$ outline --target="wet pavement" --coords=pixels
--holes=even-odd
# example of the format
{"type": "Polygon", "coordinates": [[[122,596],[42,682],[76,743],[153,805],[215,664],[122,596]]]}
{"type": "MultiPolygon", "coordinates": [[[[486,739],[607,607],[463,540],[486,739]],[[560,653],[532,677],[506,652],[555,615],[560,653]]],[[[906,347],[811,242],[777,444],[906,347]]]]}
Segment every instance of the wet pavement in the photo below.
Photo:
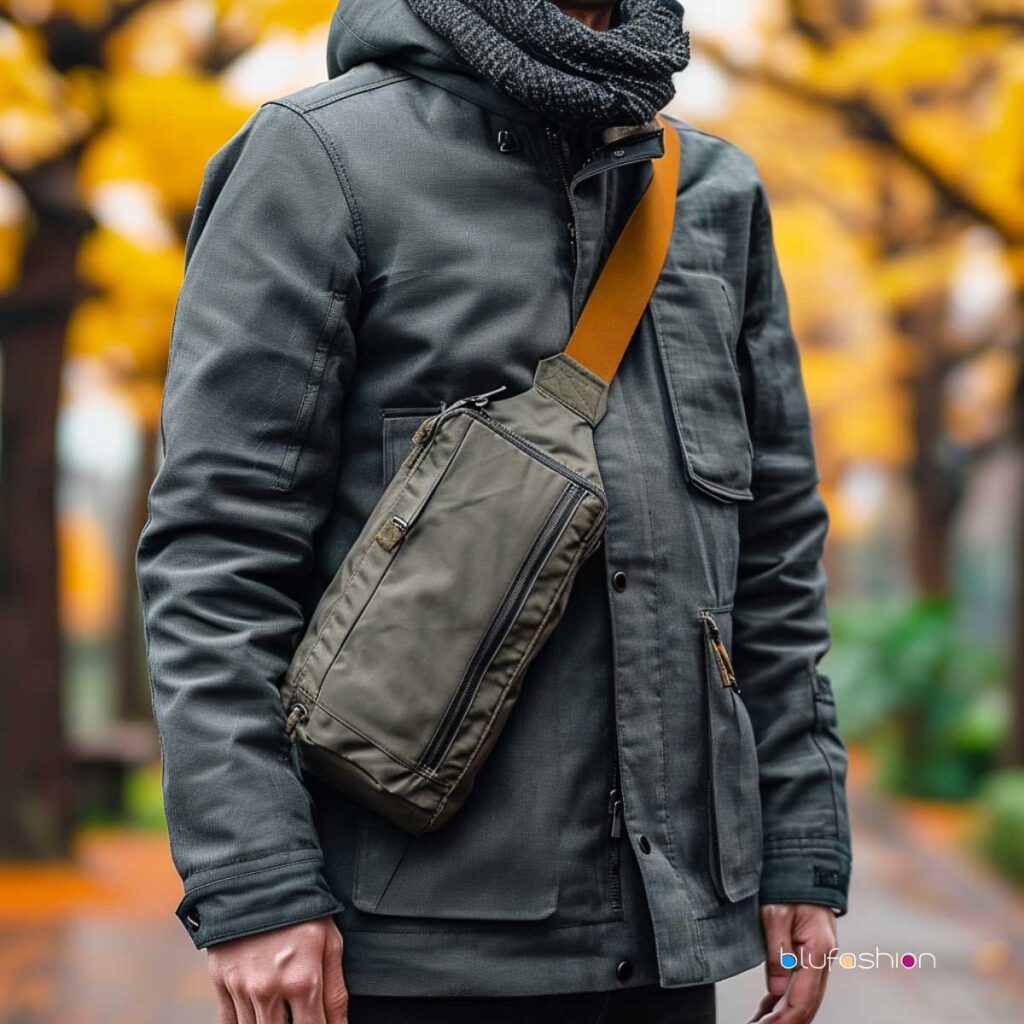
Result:
{"type": "MultiPolygon", "coordinates": [[[[936,963],[916,967],[834,968],[827,1003],[817,1019],[824,1024],[955,1024],[981,1022],[1004,1024],[1024,1020],[1024,899],[966,854],[962,832],[970,820],[956,812],[883,801],[861,782],[853,786],[856,864],[850,914],[840,921],[839,936],[843,951],[933,954],[936,963]]],[[[170,910],[181,896],[163,836],[123,833],[90,833],[81,841],[75,866],[50,868],[0,867],[0,1020],[8,1024],[199,1024],[216,1021],[203,955],[197,954],[170,910]]],[[[748,1019],[763,991],[760,969],[719,986],[720,1024],[740,1024],[748,1019]]]]}

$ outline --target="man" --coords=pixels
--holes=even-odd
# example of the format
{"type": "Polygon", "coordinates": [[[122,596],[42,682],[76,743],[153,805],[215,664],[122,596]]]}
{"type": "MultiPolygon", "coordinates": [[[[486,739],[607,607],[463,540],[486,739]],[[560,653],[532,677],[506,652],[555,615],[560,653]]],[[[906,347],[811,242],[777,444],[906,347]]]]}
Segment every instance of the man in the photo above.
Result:
{"type": "Polygon", "coordinates": [[[580,573],[564,619],[531,668],[513,715],[464,810],[436,833],[413,838],[304,773],[288,741],[277,687],[314,606],[407,450],[412,429],[441,403],[504,385],[511,394],[529,387],[536,362],[562,348],[608,253],[664,150],[655,112],[668,101],[689,49],[675,0],[341,0],[330,31],[328,82],[264,105],[209,164],[189,239],[186,280],[177,307],[163,416],[165,459],[155,483],[138,559],[173,852],[186,887],[178,913],[198,948],[207,947],[223,1022],[713,1021],[715,983],[768,957],[767,991],[754,1018],[775,1024],[811,1021],[822,998],[826,972],[812,968],[835,943],[834,915],[845,910],[850,854],[844,791],[845,762],[828,681],[816,668],[829,643],[820,560],[825,529],[800,368],[776,264],[765,195],[750,161],[734,147],[683,124],[678,210],[671,249],[652,301],[625,357],[595,439],[610,508],[606,539],[580,573]],[[796,970],[783,968],[782,952],[804,952],[796,970]]]}

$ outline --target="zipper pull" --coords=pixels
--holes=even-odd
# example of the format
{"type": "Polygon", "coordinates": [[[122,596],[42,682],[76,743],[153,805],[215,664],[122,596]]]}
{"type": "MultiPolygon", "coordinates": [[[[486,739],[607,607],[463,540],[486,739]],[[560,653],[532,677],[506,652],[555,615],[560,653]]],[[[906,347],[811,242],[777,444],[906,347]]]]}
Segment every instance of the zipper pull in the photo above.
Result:
{"type": "Polygon", "coordinates": [[[393,551],[403,539],[408,529],[408,522],[400,516],[394,514],[389,520],[378,532],[375,537],[375,541],[387,552],[393,551]]]}
{"type": "Polygon", "coordinates": [[[450,405],[442,406],[442,414],[447,414],[459,408],[471,405],[478,409],[486,406],[491,398],[507,390],[506,386],[501,386],[493,390],[460,399],[450,405]]]}
{"type": "Polygon", "coordinates": [[[736,694],[740,693],[737,683],[736,675],[728,652],[721,638],[721,633],[717,622],[710,613],[704,612],[701,616],[707,628],[710,641],[723,686],[732,689],[736,694]]]}
{"type": "Polygon", "coordinates": [[[620,792],[617,788],[611,790],[609,795],[610,837],[614,839],[620,839],[622,835],[623,821],[623,803],[620,792]]]}
{"type": "Polygon", "coordinates": [[[412,436],[411,440],[415,451],[425,444],[431,435],[439,417],[439,414],[434,414],[421,422],[412,436]]]}
{"type": "Polygon", "coordinates": [[[292,738],[295,730],[299,723],[308,717],[308,710],[303,704],[296,704],[291,708],[285,724],[285,734],[288,738],[292,738]]]}

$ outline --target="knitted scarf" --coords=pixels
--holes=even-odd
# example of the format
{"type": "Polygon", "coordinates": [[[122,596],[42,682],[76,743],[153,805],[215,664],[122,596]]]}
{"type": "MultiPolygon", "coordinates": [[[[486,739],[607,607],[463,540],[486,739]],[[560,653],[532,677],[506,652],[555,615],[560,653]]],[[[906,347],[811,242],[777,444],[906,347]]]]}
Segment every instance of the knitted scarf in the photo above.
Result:
{"type": "Polygon", "coordinates": [[[469,67],[529,108],[539,111],[558,124],[577,128],[644,124],[674,96],[673,74],[684,69],[689,60],[689,36],[682,28],[682,11],[676,0],[620,0],[618,23],[605,31],[595,31],[562,12],[551,0],[407,0],[411,8],[427,25],[449,42],[469,67]]]}

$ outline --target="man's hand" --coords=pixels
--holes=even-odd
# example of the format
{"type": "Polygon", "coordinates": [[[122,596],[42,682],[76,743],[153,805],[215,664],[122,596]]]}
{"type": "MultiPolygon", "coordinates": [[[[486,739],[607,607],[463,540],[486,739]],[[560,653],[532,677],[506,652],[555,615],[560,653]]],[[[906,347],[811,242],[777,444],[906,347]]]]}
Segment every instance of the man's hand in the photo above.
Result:
{"type": "Polygon", "coordinates": [[[241,938],[213,946],[208,951],[208,965],[216,990],[220,1024],[347,1024],[348,996],[341,969],[342,938],[331,918],[327,917],[241,938]]]}
{"type": "Polygon", "coordinates": [[[829,907],[807,904],[767,904],[761,907],[761,917],[768,953],[766,966],[767,992],[749,1024],[807,1024],[814,1019],[824,996],[831,961],[830,954],[836,947],[836,924],[834,912],[829,907]],[[796,966],[787,966],[781,961],[783,952],[795,956],[796,966]]]}

